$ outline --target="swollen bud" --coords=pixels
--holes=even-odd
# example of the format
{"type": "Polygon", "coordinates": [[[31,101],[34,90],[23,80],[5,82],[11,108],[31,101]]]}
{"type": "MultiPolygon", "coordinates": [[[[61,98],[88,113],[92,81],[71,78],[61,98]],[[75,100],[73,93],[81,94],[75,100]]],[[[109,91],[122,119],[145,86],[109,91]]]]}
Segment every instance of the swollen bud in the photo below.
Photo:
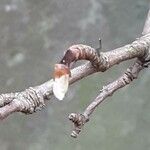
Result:
{"type": "Polygon", "coordinates": [[[55,64],[54,75],[53,91],[54,94],[57,99],[62,100],[63,100],[63,97],[64,99],[66,93],[68,89],[69,83],[70,70],[66,65],[62,64],[55,64]]]}

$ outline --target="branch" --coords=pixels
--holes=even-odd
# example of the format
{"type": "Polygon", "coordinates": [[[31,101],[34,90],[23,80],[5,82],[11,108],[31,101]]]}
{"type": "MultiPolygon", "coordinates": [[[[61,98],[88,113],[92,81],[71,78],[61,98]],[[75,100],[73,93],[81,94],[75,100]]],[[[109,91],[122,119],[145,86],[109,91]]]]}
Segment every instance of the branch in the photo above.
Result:
{"type": "Polygon", "coordinates": [[[81,131],[85,123],[89,121],[89,117],[98,106],[99,105],[108,97],[113,95],[113,93],[120,89],[129,84],[135,79],[136,79],[139,73],[144,67],[143,63],[139,60],[137,60],[132,66],[127,69],[127,70],[123,75],[113,82],[105,86],[104,86],[102,90],[100,90],[100,93],[96,98],[85,110],[82,114],[76,113],[72,113],[69,115],[69,119],[73,122],[74,126],[73,130],[71,134],[72,137],[76,138],[81,131]]]}
{"type": "MultiPolygon", "coordinates": [[[[89,118],[90,116],[93,112],[107,97],[112,96],[112,94],[121,88],[129,84],[135,79],[138,77],[139,72],[150,64],[150,57],[149,50],[150,44],[147,48],[145,55],[146,56],[140,57],[138,57],[133,65],[127,69],[127,71],[120,77],[115,81],[111,83],[106,86],[105,85],[101,91],[100,89],[100,93],[96,98],[85,110],[82,114],[78,113],[72,113],[69,115],[69,119],[73,122],[74,127],[72,132],[71,135],[72,137],[77,138],[77,137],[81,131],[85,123],[89,121],[89,118]]],[[[148,14],[144,27],[142,34],[145,35],[150,33],[150,9],[148,13],[148,14]]],[[[114,56],[112,56],[112,60],[114,57],[114,56]]],[[[116,58],[114,61],[115,62],[116,58]]],[[[113,54],[115,55],[115,53],[113,54]]]]}
{"type": "MultiPolygon", "coordinates": [[[[91,58],[90,51],[97,51],[89,46],[83,45],[77,45],[70,47],[73,49],[80,49],[80,52],[84,52],[81,54],[88,54],[90,62],[87,63],[71,70],[72,75],[69,82],[71,84],[83,78],[96,72],[101,72],[105,71],[111,67],[124,61],[135,58],[141,58],[135,62],[134,65],[129,68],[126,73],[117,80],[106,86],[102,90],[100,94],[87,108],[83,114],[72,114],[69,116],[70,120],[74,122],[74,130],[71,136],[77,137],[83,126],[89,119],[89,117],[95,109],[104,99],[112,94],[117,90],[123,87],[128,84],[134,79],[136,78],[138,74],[144,67],[142,59],[147,56],[150,43],[150,33],[148,33],[149,29],[149,21],[147,21],[144,31],[145,35],[136,40],[132,43],[116,49],[106,52],[101,52],[98,58],[95,53],[91,58]]],[[[21,92],[1,94],[0,97],[0,118],[1,120],[5,118],[9,115],[15,112],[21,112],[26,114],[30,114],[42,109],[45,105],[45,101],[50,100],[53,94],[52,90],[53,84],[53,79],[52,79],[40,85],[35,87],[31,87],[21,92]]],[[[80,55],[76,61],[87,58],[85,55],[80,55]]],[[[150,20],[148,16],[148,20],[150,20]]]]}
{"type": "MultiPolygon", "coordinates": [[[[31,87],[25,90],[25,91],[14,93],[9,93],[0,95],[0,118],[1,120],[5,118],[14,112],[22,112],[26,114],[30,114],[36,112],[37,110],[41,110],[41,108],[43,108],[45,104],[44,103],[45,101],[50,99],[52,95],[53,78],[52,80],[48,81],[41,85],[35,87],[31,87]]],[[[87,63],[76,68],[71,71],[72,76],[70,79],[70,84],[71,84],[89,75],[99,71],[103,71],[108,69],[114,65],[124,61],[130,59],[137,57],[141,57],[145,55],[150,44],[150,34],[146,34],[148,35],[143,36],[137,40],[132,43],[120,48],[107,52],[101,52],[100,54],[101,56],[99,61],[97,62],[100,62],[98,69],[94,67],[91,63],[87,63]]],[[[88,47],[88,49],[93,49],[92,47],[87,46],[75,45],[78,47],[82,47],[83,51],[88,47]]]]}

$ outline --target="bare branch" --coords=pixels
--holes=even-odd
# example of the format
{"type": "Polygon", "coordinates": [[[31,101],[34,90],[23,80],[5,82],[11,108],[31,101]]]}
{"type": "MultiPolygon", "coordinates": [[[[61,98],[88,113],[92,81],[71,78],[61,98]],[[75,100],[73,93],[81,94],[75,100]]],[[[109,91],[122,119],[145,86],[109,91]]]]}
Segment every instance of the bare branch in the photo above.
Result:
{"type": "Polygon", "coordinates": [[[113,82],[103,87],[103,88],[100,92],[100,93],[94,101],[88,106],[84,112],[84,115],[87,116],[91,115],[94,110],[103,100],[109,96],[112,96],[113,93],[119,89],[129,84],[135,79],[138,77],[139,72],[143,69],[143,65],[141,61],[137,60],[132,66],[127,69],[127,70],[123,75],[113,82]]]}
{"type": "MultiPolygon", "coordinates": [[[[77,137],[81,131],[85,123],[89,121],[89,117],[97,107],[99,105],[109,96],[112,96],[113,93],[123,87],[129,84],[135,79],[136,79],[139,73],[144,67],[148,67],[150,61],[149,50],[150,44],[147,48],[145,55],[142,56],[144,57],[138,57],[138,58],[132,66],[128,68],[126,72],[119,78],[115,81],[111,83],[106,86],[104,86],[100,93],[92,103],[87,107],[83,113],[84,114],[72,113],[69,115],[69,119],[73,122],[74,126],[73,130],[71,134],[72,137],[77,138],[77,137]]],[[[150,9],[148,13],[147,19],[144,26],[143,33],[141,34],[145,35],[149,33],[150,33],[150,9]]],[[[117,53],[113,53],[115,54],[113,55],[111,55],[113,60],[116,57],[114,56],[118,57],[118,55],[115,55],[117,53]]],[[[113,62],[117,63],[116,62],[117,59],[111,62],[113,62]]],[[[118,50],[113,50],[116,51],[118,50]]],[[[119,57],[118,59],[120,59],[119,57]]],[[[110,63],[112,64],[114,63],[110,63]]]]}
{"type": "Polygon", "coordinates": [[[89,121],[89,118],[90,116],[93,112],[107,97],[112,96],[113,93],[121,88],[122,88],[127,85],[131,83],[134,79],[136,79],[139,73],[144,67],[143,68],[143,63],[141,61],[137,60],[132,66],[127,69],[127,70],[123,75],[113,82],[103,87],[103,88],[100,92],[100,93],[96,98],[95,100],[91,102],[91,104],[87,107],[83,113],[84,114],[80,114],[72,113],[69,115],[69,119],[73,122],[74,126],[73,130],[71,134],[72,137],[76,138],[81,131],[85,123],[89,121]]]}
{"type": "MultiPolygon", "coordinates": [[[[18,112],[22,112],[28,114],[35,112],[40,109],[45,105],[43,101],[50,99],[52,93],[53,79],[39,86],[33,87],[31,87],[22,92],[3,94],[0,97],[0,102],[1,106],[0,111],[0,119],[4,119],[6,117],[10,114],[17,111],[18,112]],[[7,104],[8,105],[10,106],[8,108],[7,104]],[[13,109],[10,108],[13,107],[13,109]]],[[[72,75],[70,79],[70,84],[75,82],[85,77],[98,71],[102,71],[106,70],[114,65],[126,60],[131,59],[137,57],[143,57],[150,44],[150,34],[147,34],[130,44],[120,48],[107,52],[102,52],[100,53],[101,57],[99,58],[102,59],[97,62],[101,64],[98,64],[99,68],[98,69],[96,68],[90,63],[80,66],[76,68],[71,71],[72,75]]],[[[88,46],[83,46],[79,46],[83,48],[83,50],[87,48],[88,47],[88,49],[94,49],[88,46]]]]}

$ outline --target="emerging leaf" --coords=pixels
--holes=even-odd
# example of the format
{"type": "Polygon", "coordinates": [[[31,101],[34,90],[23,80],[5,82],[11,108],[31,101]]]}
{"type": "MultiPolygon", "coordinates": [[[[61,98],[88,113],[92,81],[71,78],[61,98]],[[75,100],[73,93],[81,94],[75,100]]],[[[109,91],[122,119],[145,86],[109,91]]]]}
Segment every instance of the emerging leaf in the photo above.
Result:
{"type": "Polygon", "coordinates": [[[63,97],[64,99],[66,93],[68,89],[69,83],[70,70],[66,65],[60,64],[56,64],[55,67],[54,76],[53,91],[54,94],[57,99],[62,100],[63,100],[63,97]]]}

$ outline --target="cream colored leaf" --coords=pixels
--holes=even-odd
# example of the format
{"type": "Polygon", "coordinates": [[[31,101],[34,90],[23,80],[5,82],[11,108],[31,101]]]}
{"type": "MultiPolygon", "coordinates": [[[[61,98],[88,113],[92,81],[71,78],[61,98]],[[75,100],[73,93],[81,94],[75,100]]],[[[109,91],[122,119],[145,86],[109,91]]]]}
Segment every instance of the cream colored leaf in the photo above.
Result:
{"type": "Polygon", "coordinates": [[[64,74],[66,75],[63,75],[59,78],[55,78],[53,85],[53,92],[56,98],[60,100],[64,100],[62,99],[64,98],[66,93],[68,89],[69,81],[69,74],[64,74]]]}

